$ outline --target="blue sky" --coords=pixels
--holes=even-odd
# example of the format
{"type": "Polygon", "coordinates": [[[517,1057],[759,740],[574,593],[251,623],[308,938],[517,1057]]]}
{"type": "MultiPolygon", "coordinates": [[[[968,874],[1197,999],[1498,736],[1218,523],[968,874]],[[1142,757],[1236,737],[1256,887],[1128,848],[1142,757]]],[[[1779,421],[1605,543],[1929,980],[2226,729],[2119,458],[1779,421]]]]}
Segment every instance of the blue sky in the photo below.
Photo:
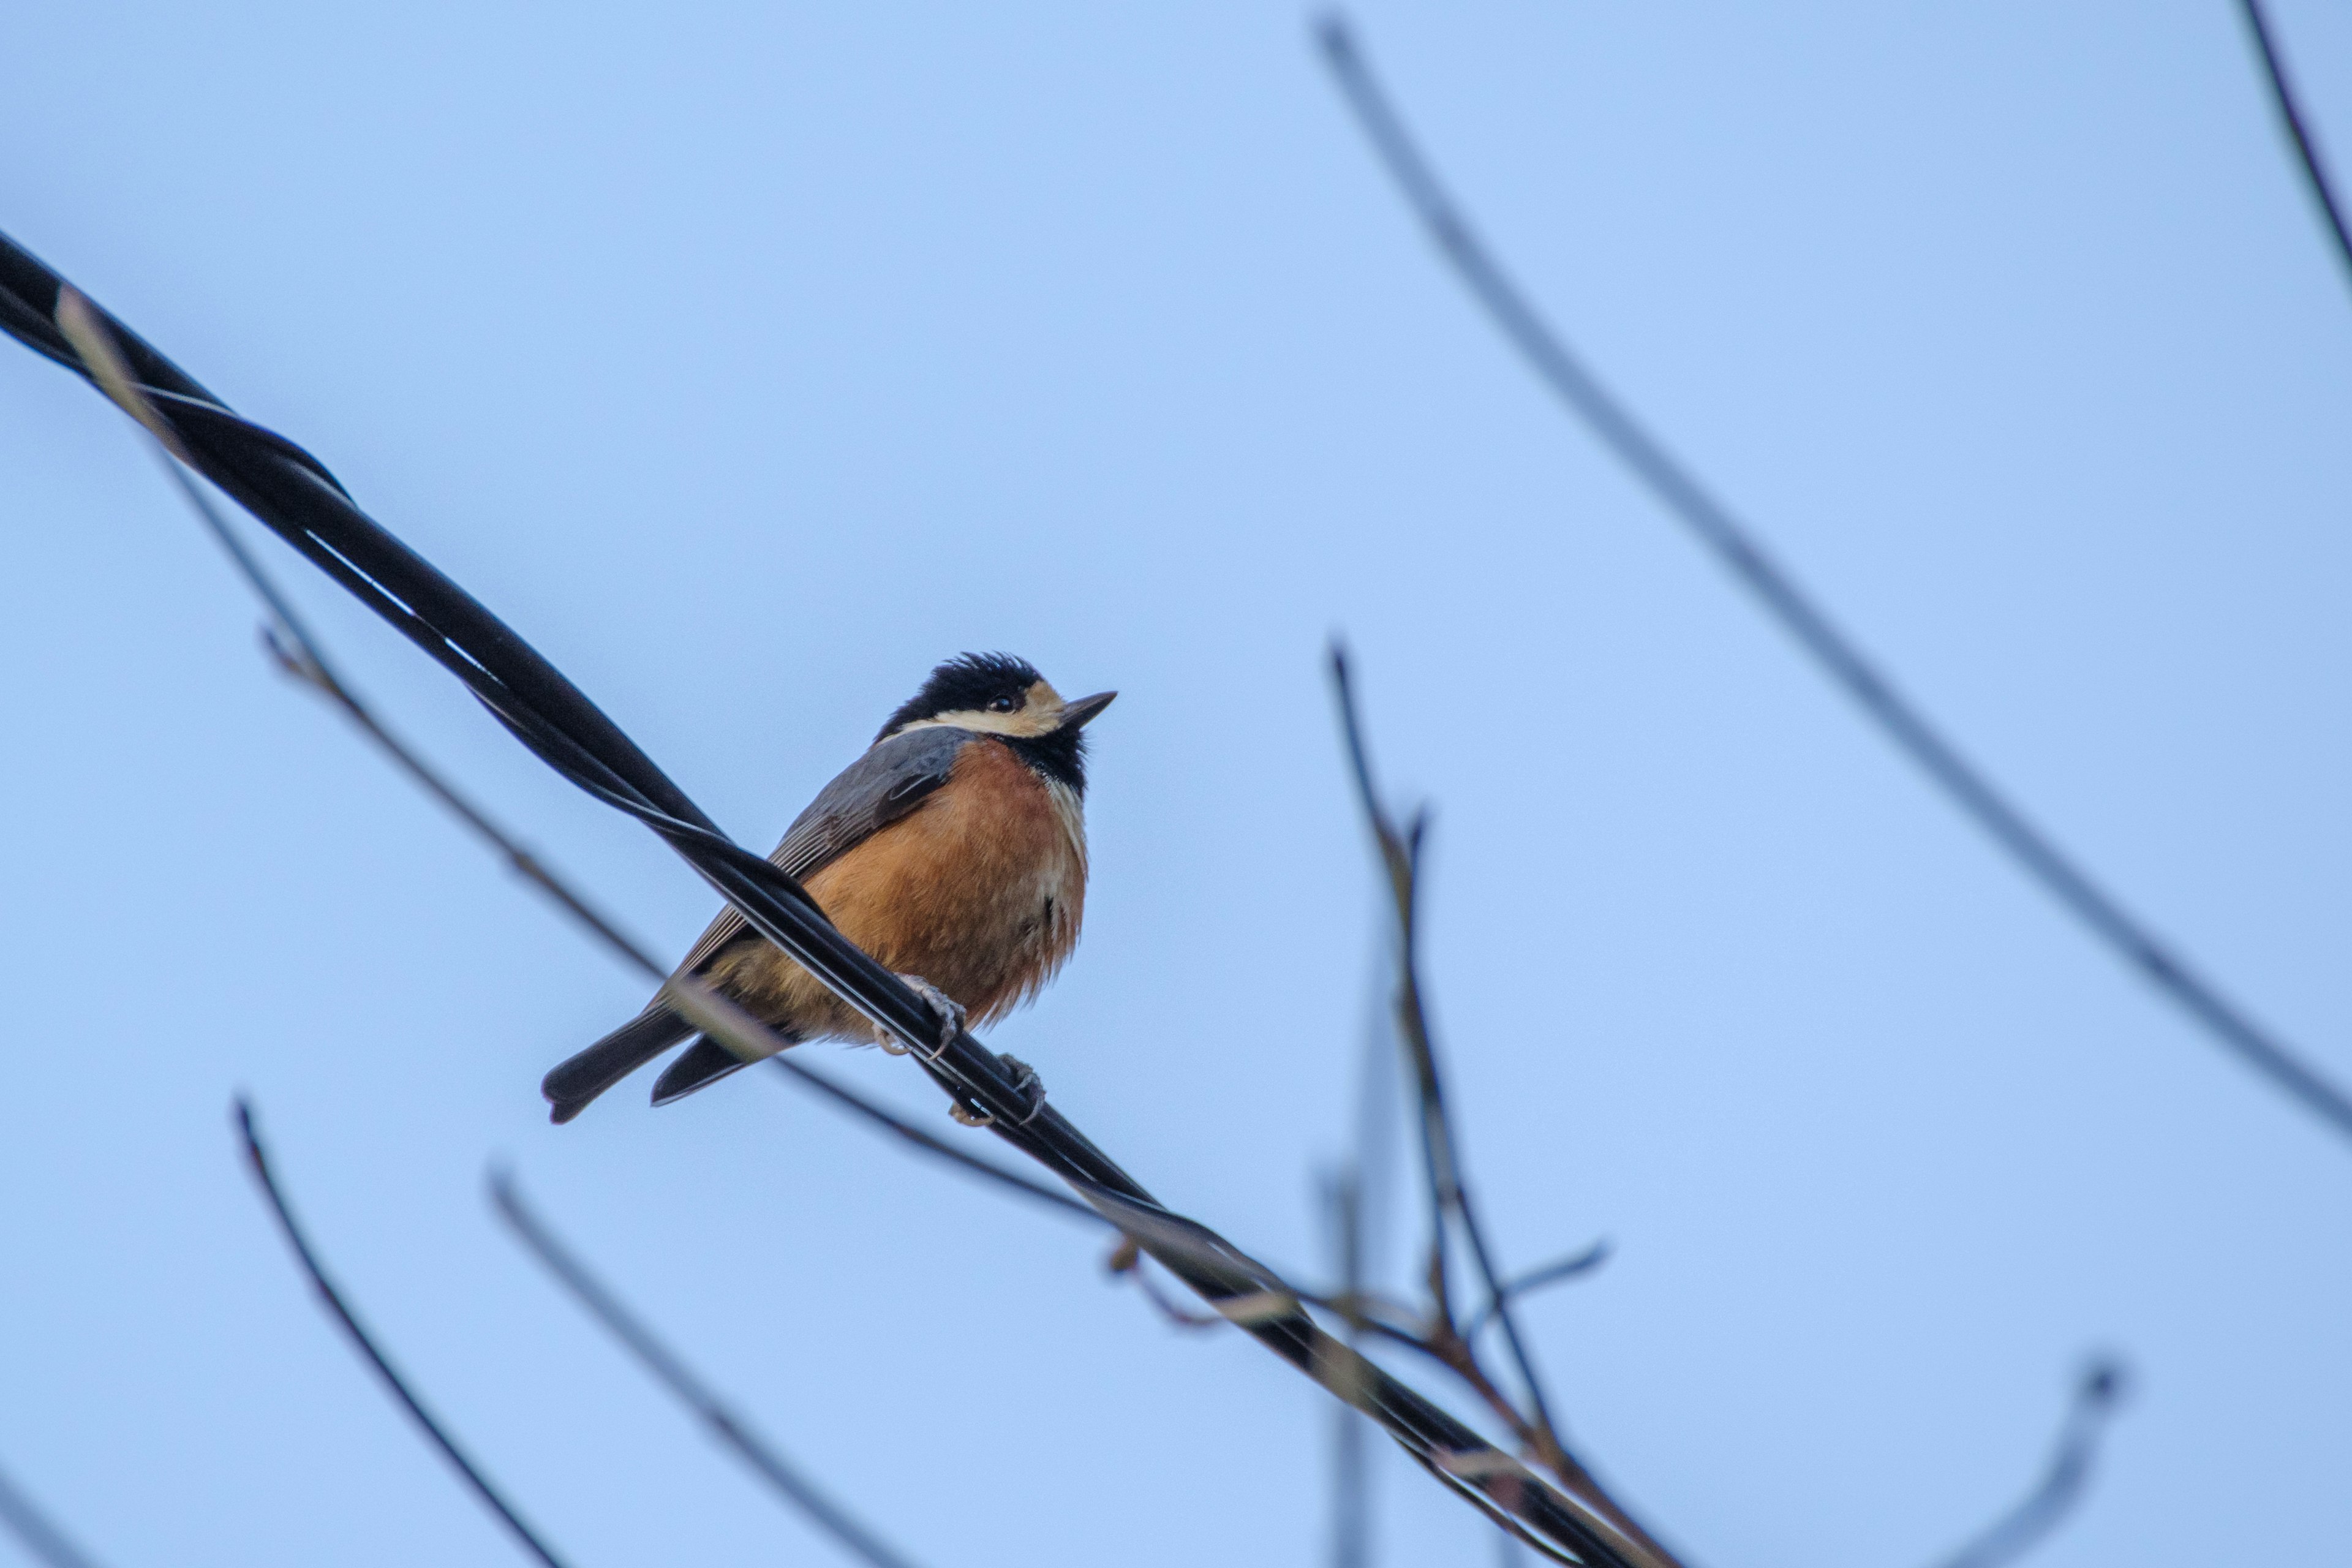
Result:
{"type": "MultiPolygon", "coordinates": [[[[369,508],[562,665],[738,837],[763,847],[940,657],[1013,647],[1068,690],[1122,689],[1097,730],[1089,928],[1072,969],[993,1040],[1037,1064],[1068,1114],[1164,1196],[1283,1266],[1319,1265],[1313,1173],[1344,1148],[1377,925],[1318,658],[1332,630],[1353,639],[1385,775],[1435,807],[1427,963],[1472,1162],[1505,1254],[1525,1265],[1607,1236],[1614,1260],[1528,1314],[1574,1438],[1664,1536],[1708,1564],[1884,1565],[1932,1560],[2027,1483],[2083,1354],[2112,1347],[2140,1373],[2088,1507],[2037,1562],[2147,1565],[2347,1553],[2352,1153],[2167,1011],[1978,839],[1551,405],[1475,315],[1381,183],[1287,7],[156,7],[86,4],[17,17],[0,71],[1,223],[244,411],[315,450],[369,508]]],[[[479,1194],[491,1159],[786,1447],[928,1564],[1309,1562],[1321,1548],[1321,1396],[1237,1335],[1181,1335],[1100,1274],[1098,1237],[974,1190],[755,1076],[655,1114],[634,1084],[567,1129],[544,1124],[538,1074],[640,1005],[642,992],[257,657],[253,607],[111,410],[51,365],[0,353],[0,656],[9,662],[0,939],[16,1029],[0,1163],[13,1266],[0,1312],[0,1460],[109,1563],[509,1563],[510,1548],[405,1429],[306,1297],[235,1159],[226,1104],[247,1089],[327,1257],[426,1391],[576,1563],[835,1559],[651,1390],[499,1232],[479,1194]]],[[[2096,869],[2340,1081],[2352,1080],[2352,747],[2346,743],[2352,301],[2284,155],[2231,7],[2202,5],[1366,8],[1363,36],[1490,236],[1566,331],[1979,756],[2096,869]]],[[[301,601],[379,705],[654,945],[682,952],[712,900],[665,850],[540,770],[437,672],[273,545],[301,601]]],[[[2307,0],[2276,11],[2325,137],[2352,163],[2352,18],[2307,0]]],[[[1383,1454],[1383,1561],[1485,1561],[1483,1526],[1383,1454]]],[[[903,1062],[823,1047],[822,1063],[948,1127],[903,1062]]]]}

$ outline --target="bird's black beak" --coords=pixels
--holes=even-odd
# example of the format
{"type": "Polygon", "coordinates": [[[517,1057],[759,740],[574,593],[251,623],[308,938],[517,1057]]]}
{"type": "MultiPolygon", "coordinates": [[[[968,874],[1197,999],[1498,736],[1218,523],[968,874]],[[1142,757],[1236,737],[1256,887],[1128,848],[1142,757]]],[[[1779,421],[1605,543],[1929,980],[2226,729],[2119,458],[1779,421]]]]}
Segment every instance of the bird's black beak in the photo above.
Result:
{"type": "Polygon", "coordinates": [[[1083,727],[1110,704],[1118,693],[1115,691],[1107,691],[1068,701],[1065,705],[1059,729],[1076,730],[1083,727]]]}

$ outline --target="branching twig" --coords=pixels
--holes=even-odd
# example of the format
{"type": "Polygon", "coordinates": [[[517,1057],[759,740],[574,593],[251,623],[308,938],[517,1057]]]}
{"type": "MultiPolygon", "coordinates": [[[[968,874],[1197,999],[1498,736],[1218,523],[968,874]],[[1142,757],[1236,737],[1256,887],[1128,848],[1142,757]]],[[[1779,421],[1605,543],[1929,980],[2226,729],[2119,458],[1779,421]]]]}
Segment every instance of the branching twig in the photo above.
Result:
{"type": "Polygon", "coordinates": [[[1932,781],[2032,877],[2149,983],[2229,1048],[2339,1133],[2352,1139],[2352,1096],[2325,1078],[2180,957],[2019,808],[1876,667],[1730,511],[1593,374],[1539,314],[1476,237],[1373,77],[1345,20],[1333,16],[1320,24],[1318,38],[1335,78],[1389,173],[1469,291],[1541,380],[1717,557],[1818,664],[1932,781]]]}
{"type": "Polygon", "coordinates": [[[1398,830],[1374,784],[1345,648],[1335,640],[1329,650],[1329,667],[1359,798],[1388,875],[1395,914],[1396,1019],[1415,1081],[1432,1213],[1429,1277],[1433,1323],[1447,1335],[1458,1331],[1446,1284],[1447,1220],[1459,1225],[1486,1286],[1488,1310],[1499,1320],[1528,1393],[1538,1437],[1557,1436],[1538,1378],[1510,1312],[1504,1283],[1490,1254],[1462,1175],[1438,1058],[1423,1003],[1417,957],[1419,862],[1427,823],[1426,813],[1417,813],[1408,829],[1398,830]]]}
{"type": "Polygon", "coordinates": [[[2037,1485],[2014,1507],[1952,1556],[1942,1561],[1939,1568],[1997,1568],[2021,1556],[2057,1526],[2082,1498],[2105,1427],[2127,1391],[2127,1373],[2120,1363],[2103,1357],[2085,1368],[2070,1402],[2051,1461],[2037,1485]]]}
{"type": "MultiPolygon", "coordinates": [[[[1499,1294],[1500,1300],[1512,1300],[1548,1285],[1561,1282],[1593,1271],[1607,1261],[1613,1248],[1608,1239],[1597,1240],[1581,1251],[1532,1269],[1505,1283],[1499,1294]]],[[[1462,1331],[1465,1339],[1473,1338],[1481,1331],[1492,1314],[1491,1301],[1464,1325],[1462,1331]]]]}
{"type": "Polygon", "coordinates": [[[1351,771],[1389,881],[1395,910],[1396,1024],[1414,1076],[1432,1209],[1432,1235],[1428,1269],[1432,1303],[1417,1347],[1448,1367],[1478,1394],[1545,1468],[1631,1534],[1648,1540],[1642,1528],[1569,1451],[1553,1417],[1525,1337],[1511,1309],[1511,1298],[1463,1176],[1434,1042],[1423,1005],[1417,960],[1417,908],[1420,860],[1426,826],[1425,812],[1400,832],[1375,786],[1345,648],[1334,640],[1329,664],[1351,771]],[[1478,1322],[1490,1316],[1500,1325],[1525,1393],[1527,1409],[1518,1410],[1479,1362],[1475,1348],[1458,1322],[1447,1290],[1445,1262],[1449,1219],[1459,1227],[1486,1290],[1478,1322]]]}
{"type": "Polygon", "coordinates": [[[2255,43],[2274,104],[2308,187],[2328,226],[2338,259],[2344,264],[2348,278],[2352,278],[2352,230],[2337,200],[2322,155],[2309,130],[2260,0],[2241,0],[2241,10],[2255,43]]]}
{"type": "Polygon", "coordinates": [[[1390,819],[1374,784],[1356,710],[1345,650],[1335,638],[1328,654],[1350,770],[1385,875],[1395,921],[1390,957],[1396,974],[1392,1015],[1414,1081],[1431,1233],[1425,1273],[1435,1313],[1450,1322],[1452,1315],[1446,1261],[1448,1221],[1458,1204],[1459,1187],[1443,1090],[1420,1005],[1415,954],[1416,861],[1426,817],[1417,815],[1408,833],[1400,833],[1390,819]]]}
{"type": "Polygon", "coordinates": [[[97,1568],[94,1561],[65,1535],[15,1484],[5,1471],[0,1471],[0,1524],[5,1524],[29,1553],[49,1568],[97,1568]]]}
{"type": "MultiPolygon", "coordinates": [[[[1374,1419],[1413,1457],[1489,1512],[1498,1511],[1556,1554],[1592,1563],[1654,1568],[1673,1561],[1595,1494],[1551,1487],[1451,1415],[1327,1332],[1279,1278],[1207,1228],[1169,1212],[1054,1108],[1030,1098],[1031,1080],[964,1032],[939,1047],[936,1015],[905,983],[836,931],[794,879],[730,840],[616,725],[528,644],[445,575],[362,512],[329,470],[296,445],[244,419],[134,333],[93,306],[89,312],[118,346],[135,405],[169,429],[172,449],[460,680],[515,737],[581,790],[646,825],[744,915],[751,925],[870,1021],[919,1055],[925,1070],[957,1104],[985,1115],[993,1132],[1040,1162],[1209,1303],[1277,1355],[1374,1419]]],[[[0,237],[0,330],[101,386],[100,374],[56,321],[65,282],[19,247],[0,237]]],[[[671,983],[669,1000],[685,1009],[699,988],[671,983]]]]}
{"type": "Polygon", "coordinates": [[[275,1180],[257,1134],[250,1103],[241,1096],[235,1103],[236,1119],[252,1170],[289,1243],[324,1305],[415,1423],[483,1501],[497,1514],[521,1546],[549,1568],[564,1568],[563,1563],[524,1521],[424,1405],[381,1350],[323,1270],[275,1180]]]}
{"type": "Polygon", "coordinates": [[[908,1568],[908,1560],[886,1544],[802,1474],[734,1413],[591,1272],[525,1204],[508,1173],[498,1171],[488,1180],[494,1206],[522,1243],[603,1325],[727,1445],[745,1459],[765,1482],[856,1556],[877,1568],[908,1568]]]}

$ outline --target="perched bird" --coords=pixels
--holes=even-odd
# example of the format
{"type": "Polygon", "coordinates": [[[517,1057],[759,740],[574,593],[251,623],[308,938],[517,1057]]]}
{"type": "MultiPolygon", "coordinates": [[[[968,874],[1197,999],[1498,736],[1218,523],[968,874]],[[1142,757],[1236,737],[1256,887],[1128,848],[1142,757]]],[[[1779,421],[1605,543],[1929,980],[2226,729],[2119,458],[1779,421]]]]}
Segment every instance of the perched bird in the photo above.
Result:
{"type": "MultiPolygon", "coordinates": [[[[918,692],[891,715],[866,752],[832,781],[793,824],[770,860],[796,877],[842,932],[954,1016],[987,1024],[1034,996],[1066,961],[1080,934],[1087,867],[1084,826],[1084,726],[1113,700],[1114,691],[1066,701],[1027,662],[1005,654],[965,655],[937,667],[918,692]]],[[[875,1027],[730,909],[719,915],[677,971],[702,978],[789,1040],[877,1038],[875,1027]]],[[[657,998],[635,1018],[553,1068],[541,1083],[555,1122],[571,1121],[602,1091],[698,1031],[657,998]]],[[[663,1106],[745,1065],[716,1040],[698,1037],[656,1080],[652,1102],[663,1106]]]]}

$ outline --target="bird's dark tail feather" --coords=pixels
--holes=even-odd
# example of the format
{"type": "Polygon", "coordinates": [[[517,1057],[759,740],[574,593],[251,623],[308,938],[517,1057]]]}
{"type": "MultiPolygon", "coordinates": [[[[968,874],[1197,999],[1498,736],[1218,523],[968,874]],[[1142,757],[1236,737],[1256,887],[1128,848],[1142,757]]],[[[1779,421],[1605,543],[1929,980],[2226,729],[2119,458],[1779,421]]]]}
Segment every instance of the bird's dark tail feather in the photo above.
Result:
{"type": "Polygon", "coordinates": [[[572,1120],[599,1095],[667,1049],[697,1032],[692,1025],[674,1011],[656,1005],[552,1068],[542,1080],[541,1092],[551,1103],[551,1120],[559,1124],[572,1120]]]}
{"type": "Polygon", "coordinates": [[[653,1088],[652,1103],[657,1107],[667,1105],[749,1065],[716,1041],[706,1037],[696,1041],[666,1068],[653,1088]]]}

